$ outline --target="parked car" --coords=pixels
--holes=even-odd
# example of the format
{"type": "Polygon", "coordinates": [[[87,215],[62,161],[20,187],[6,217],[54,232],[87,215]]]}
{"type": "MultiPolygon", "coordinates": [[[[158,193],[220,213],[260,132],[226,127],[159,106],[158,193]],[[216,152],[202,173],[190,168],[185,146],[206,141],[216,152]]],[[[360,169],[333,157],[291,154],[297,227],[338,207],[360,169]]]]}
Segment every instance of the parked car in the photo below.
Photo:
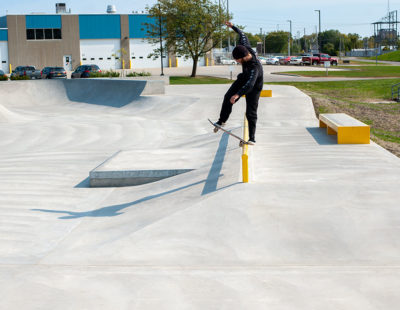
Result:
{"type": "Polygon", "coordinates": [[[281,58],[275,57],[270,57],[266,59],[266,64],[279,65],[279,59],[281,58]]]}
{"type": "Polygon", "coordinates": [[[299,65],[303,66],[304,64],[303,65],[302,57],[298,56],[294,57],[293,56],[290,60],[289,64],[292,65],[299,65]]]}
{"type": "Polygon", "coordinates": [[[279,59],[279,61],[280,65],[289,65],[290,63],[291,58],[295,57],[293,56],[286,56],[279,59]]]}
{"type": "Polygon", "coordinates": [[[331,65],[335,66],[338,64],[338,60],[335,58],[334,58],[327,54],[317,53],[318,54],[314,54],[311,56],[306,56],[302,57],[302,60],[304,64],[311,65],[317,65],[322,64],[326,61],[329,61],[331,65]]]}
{"type": "Polygon", "coordinates": [[[96,65],[92,65],[82,65],[77,67],[75,71],[71,74],[71,78],[87,78],[91,75],[89,74],[92,73],[101,72],[100,68],[96,65]]]}
{"type": "Polygon", "coordinates": [[[262,56],[259,56],[258,58],[260,62],[262,65],[266,65],[267,63],[267,58],[262,56]]]}
{"type": "Polygon", "coordinates": [[[2,77],[6,76],[5,72],[2,70],[0,70],[0,77],[2,77]]]}
{"type": "Polygon", "coordinates": [[[65,69],[61,67],[45,67],[41,72],[41,78],[43,79],[62,78],[66,78],[67,76],[65,69]]]}
{"type": "Polygon", "coordinates": [[[11,77],[27,76],[28,77],[31,79],[41,79],[41,74],[40,70],[35,70],[37,69],[33,66],[18,66],[12,72],[11,77]]]}
{"type": "Polygon", "coordinates": [[[226,65],[233,65],[238,63],[233,59],[226,58],[222,58],[220,59],[221,63],[221,64],[226,65]]]}

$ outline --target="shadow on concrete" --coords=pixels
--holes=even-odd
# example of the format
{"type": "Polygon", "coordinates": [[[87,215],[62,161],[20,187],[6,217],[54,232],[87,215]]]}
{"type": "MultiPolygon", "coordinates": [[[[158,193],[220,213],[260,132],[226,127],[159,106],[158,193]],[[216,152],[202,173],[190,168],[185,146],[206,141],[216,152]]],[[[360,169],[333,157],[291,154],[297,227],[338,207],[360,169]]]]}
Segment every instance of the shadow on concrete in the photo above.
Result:
{"type": "Polygon", "coordinates": [[[310,128],[306,128],[307,130],[315,140],[318,144],[323,145],[332,145],[337,144],[337,136],[335,135],[328,135],[326,132],[326,128],[312,127],[308,127],[310,128]]]}
{"type": "Polygon", "coordinates": [[[229,134],[225,133],[224,132],[220,140],[218,148],[211,167],[205,184],[201,195],[206,195],[212,192],[216,191],[219,178],[226,152],[229,138],[229,134]]]}
{"type": "MultiPolygon", "coordinates": [[[[204,186],[201,195],[202,196],[231,187],[240,183],[241,182],[236,182],[227,186],[217,189],[218,180],[222,175],[220,174],[225,156],[227,148],[229,136],[228,134],[224,133],[221,138],[219,145],[208,175],[207,179],[203,180],[154,195],[150,195],[134,201],[132,202],[116,205],[109,206],[89,211],[79,212],[58,210],[38,209],[30,209],[34,211],[59,214],[65,214],[58,219],[73,219],[87,217],[111,217],[123,214],[121,211],[130,207],[158,198],[204,183],[204,186]]],[[[87,178],[75,187],[86,187],[85,184],[87,178]]]]}
{"type": "Polygon", "coordinates": [[[76,188],[90,188],[90,177],[88,177],[75,186],[73,187],[76,188]]]}
{"type": "Polygon", "coordinates": [[[145,87],[147,82],[138,80],[123,80],[101,79],[70,79],[68,80],[64,80],[64,85],[68,99],[71,101],[91,104],[102,105],[110,107],[121,108],[139,98],[145,87]]]}

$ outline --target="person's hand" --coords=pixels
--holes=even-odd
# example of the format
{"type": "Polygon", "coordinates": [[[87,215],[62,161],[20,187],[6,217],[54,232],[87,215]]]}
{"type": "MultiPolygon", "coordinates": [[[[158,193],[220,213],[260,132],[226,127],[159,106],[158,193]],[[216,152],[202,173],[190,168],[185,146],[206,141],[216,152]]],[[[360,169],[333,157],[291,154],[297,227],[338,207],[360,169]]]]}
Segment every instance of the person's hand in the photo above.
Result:
{"type": "Polygon", "coordinates": [[[237,100],[238,100],[240,96],[237,94],[236,94],[232,96],[230,100],[231,105],[232,104],[235,104],[237,100]]]}
{"type": "Polygon", "coordinates": [[[225,21],[226,26],[229,26],[227,27],[232,28],[233,27],[233,23],[229,22],[230,21],[225,21]]]}

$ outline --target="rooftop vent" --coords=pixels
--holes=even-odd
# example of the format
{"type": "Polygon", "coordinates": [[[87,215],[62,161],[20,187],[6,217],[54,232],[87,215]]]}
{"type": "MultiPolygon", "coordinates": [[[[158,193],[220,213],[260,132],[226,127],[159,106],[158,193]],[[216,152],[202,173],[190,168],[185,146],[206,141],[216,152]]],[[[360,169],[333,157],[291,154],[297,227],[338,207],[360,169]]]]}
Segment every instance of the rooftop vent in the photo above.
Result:
{"type": "Polygon", "coordinates": [[[107,8],[107,13],[110,14],[114,14],[118,11],[116,11],[116,6],[114,5],[108,5],[107,8]]]}
{"type": "Polygon", "coordinates": [[[56,14],[58,14],[67,13],[66,6],[66,4],[64,3],[56,3],[56,14]]]}

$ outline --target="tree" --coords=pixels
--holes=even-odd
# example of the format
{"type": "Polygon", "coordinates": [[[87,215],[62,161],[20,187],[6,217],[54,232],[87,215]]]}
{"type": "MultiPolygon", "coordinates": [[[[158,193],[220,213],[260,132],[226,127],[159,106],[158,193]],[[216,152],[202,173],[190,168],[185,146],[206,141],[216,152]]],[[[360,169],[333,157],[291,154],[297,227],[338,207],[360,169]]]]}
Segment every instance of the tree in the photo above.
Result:
{"type": "Polygon", "coordinates": [[[280,31],[276,31],[274,32],[270,32],[266,37],[266,52],[269,53],[283,53],[287,51],[289,34],[288,32],[280,31]]]}
{"type": "Polygon", "coordinates": [[[224,21],[229,20],[231,16],[227,16],[226,12],[223,7],[209,0],[159,0],[156,4],[148,9],[150,17],[155,21],[153,24],[147,24],[148,28],[147,35],[150,42],[159,44],[161,36],[165,41],[168,49],[173,51],[178,55],[193,59],[193,64],[191,77],[195,77],[197,69],[198,60],[218,45],[221,39],[229,33],[224,25],[224,21]],[[161,21],[161,24],[157,21],[161,21]]]}

